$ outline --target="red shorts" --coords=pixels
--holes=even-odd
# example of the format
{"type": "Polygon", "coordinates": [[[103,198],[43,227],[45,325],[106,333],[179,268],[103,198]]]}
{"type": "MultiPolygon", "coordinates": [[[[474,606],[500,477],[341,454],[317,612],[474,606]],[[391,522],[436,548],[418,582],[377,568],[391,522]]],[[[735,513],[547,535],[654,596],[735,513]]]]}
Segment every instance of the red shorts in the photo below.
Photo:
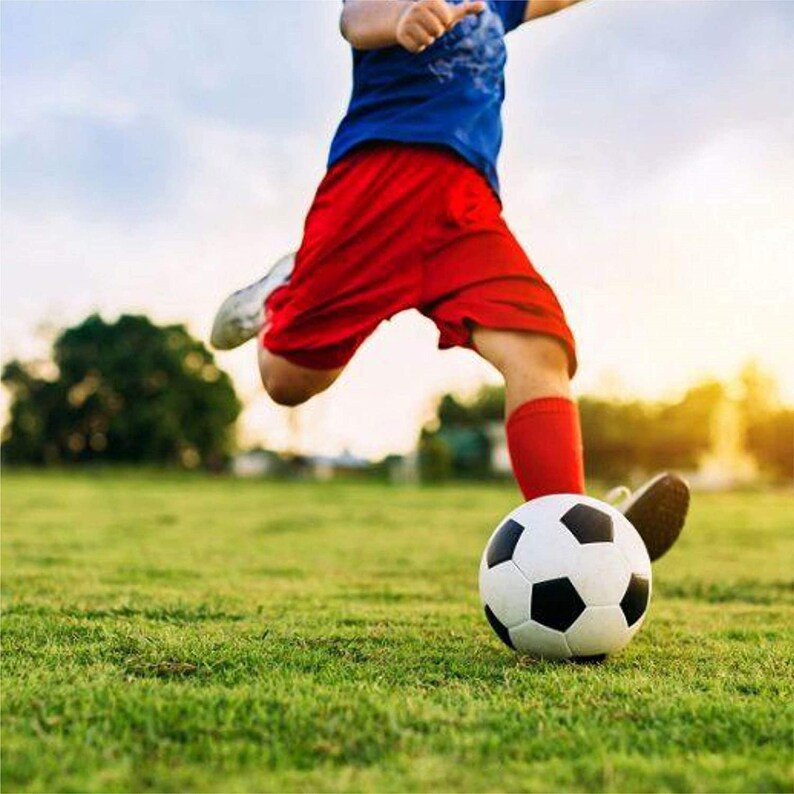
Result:
{"type": "Polygon", "coordinates": [[[440,332],[439,347],[472,346],[472,326],[531,331],[559,339],[568,353],[571,375],[576,369],[575,343],[557,298],[529,260],[501,217],[501,204],[482,174],[451,150],[424,145],[377,143],[359,148],[332,166],[322,181],[305,222],[304,235],[290,282],[269,297],[261,343],[271,352],[304,367],[330,370],[344,366],[380,322],[413,307],[434,321],[440,332]]]}

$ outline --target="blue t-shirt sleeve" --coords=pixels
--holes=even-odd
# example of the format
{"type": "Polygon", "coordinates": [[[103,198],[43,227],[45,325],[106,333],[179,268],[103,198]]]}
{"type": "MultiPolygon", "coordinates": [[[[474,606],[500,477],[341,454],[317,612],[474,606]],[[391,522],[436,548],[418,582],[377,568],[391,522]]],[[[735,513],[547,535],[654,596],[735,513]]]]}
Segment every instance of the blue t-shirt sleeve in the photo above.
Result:
{"type": "Polygon", "coordinates": [[[493,4],[503,23],[505,32],[509,32],[523,23],[526,10],[529,0],[494,0],[493,4]]]}

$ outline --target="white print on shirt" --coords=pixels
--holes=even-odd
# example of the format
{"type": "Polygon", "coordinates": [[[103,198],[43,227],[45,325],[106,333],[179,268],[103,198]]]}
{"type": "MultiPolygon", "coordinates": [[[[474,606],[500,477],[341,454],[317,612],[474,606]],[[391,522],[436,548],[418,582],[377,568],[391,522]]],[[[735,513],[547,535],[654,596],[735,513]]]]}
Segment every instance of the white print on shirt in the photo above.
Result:
{"type": "Polygon", "coordinates": [[[468,77],[475,89],[485,94],[492,94],[499,91],[506,55],[504,43],[504,28],[500,16],[488,6],[482,13],[465,17],[461,22],[428,49],[428,68],[441,84],[455,78],[468,77]]]}

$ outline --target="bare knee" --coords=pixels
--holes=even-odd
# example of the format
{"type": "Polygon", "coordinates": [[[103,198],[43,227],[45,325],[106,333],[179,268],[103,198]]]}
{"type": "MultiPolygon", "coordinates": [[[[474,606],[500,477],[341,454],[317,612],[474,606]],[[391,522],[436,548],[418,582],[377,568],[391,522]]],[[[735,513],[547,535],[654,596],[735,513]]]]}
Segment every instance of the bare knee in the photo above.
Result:
{"type": "Polygon", "coordinates": [[[287,407],[295,407],[307,401],[312,397],[328,388],[336,379],[342,370],[315,370],[295,365],[283,358],[274,355],[265,350],[259,350],[259,367],[261,379],[264,387],[271,399],[278,404],[287,407]]]}
{"type": "Polygon", "coordinates": [[[473,337],[478,352],[501,372],[506,382],[508,408],[526,400],[552,396],[570,397],[569,363],[567,353],[562,343],[551,337],[534,333],[477,328],[473,337]]]}
{"type": "Polygon", "coordinates": [[[542,336],[533,336],[531,342],[514,361],[508,362],[508,367],[530,367],[541,376],[556,380],[563,379],[566,383],[569,379],[569,366],[568,357],[562,343],[550,337],[542,336]]]}
{"type": "Polygon", "coordinates": [[[530,372],[552,376],[561,375],[568,379],[568,359],[566,351],[562,343],[556,339],[549,336],[531,332],[478,328],[474,332],[474,342],[478,352],[505,376],[510,372],[530,372]]]}
{"type": "Polygon", "coordinates": [[[276,373],[262,375],[263,386],[272,400],[279,405],[287,407],[295,407],[305,402],[317,393],[292,381],[288,378],[276,373]]]}
{"type": "Polygon", "coordinates": [[[506,359],[502,372],[506,381],[514,383],[527,392],[527,398],[546,396],[570,396],[570,382],[567,355],[560,344],[548,339],[543,339],[541,344],[531,346],[527,349],[506,359]]]}

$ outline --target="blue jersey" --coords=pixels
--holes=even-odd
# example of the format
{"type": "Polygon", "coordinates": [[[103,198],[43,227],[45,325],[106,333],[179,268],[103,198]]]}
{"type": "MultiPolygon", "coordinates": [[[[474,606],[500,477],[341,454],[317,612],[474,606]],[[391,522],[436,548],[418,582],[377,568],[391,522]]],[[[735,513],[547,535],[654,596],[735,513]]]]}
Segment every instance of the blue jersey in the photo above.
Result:
{"type": "Polygon", "coordinates": [[[496,162],[502,139],[501,107],[504,97],[505,33],[522,24],[527,0],[488,0],[486,9],[480,14],[467,16],[422,53],[414,54],[399,46],[364,51],[353,49],[353,90],[348,110],[333,139],[328,162],[330,166],[359,144],[377,140],[444,145],[451,148],[484,173],[495,192],[499,191],[496,162]]]}

